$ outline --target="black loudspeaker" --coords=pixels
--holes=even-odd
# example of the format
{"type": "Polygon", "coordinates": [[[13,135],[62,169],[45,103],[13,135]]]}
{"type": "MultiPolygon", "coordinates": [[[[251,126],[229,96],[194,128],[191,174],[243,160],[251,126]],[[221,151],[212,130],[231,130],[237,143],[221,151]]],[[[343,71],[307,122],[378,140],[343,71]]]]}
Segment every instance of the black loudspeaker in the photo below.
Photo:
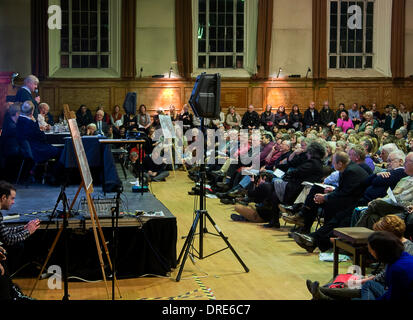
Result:
{"type": "Polygon", "coordinates": [[[137,93],[135,92],[128,92],[126,96],[124,102],[123,107],[127,115],[128,114],[135,114],[136,112],[137,97],[137,93]]]}
{"type": "Polygon", "coordinates": [[[196,116],[201,118],[214,119],[218,119],[220,115],[220,99],[221,79],[220,74],[209,74],[203,73],[197,77],[195,83],[189,102],[196,116]]]}

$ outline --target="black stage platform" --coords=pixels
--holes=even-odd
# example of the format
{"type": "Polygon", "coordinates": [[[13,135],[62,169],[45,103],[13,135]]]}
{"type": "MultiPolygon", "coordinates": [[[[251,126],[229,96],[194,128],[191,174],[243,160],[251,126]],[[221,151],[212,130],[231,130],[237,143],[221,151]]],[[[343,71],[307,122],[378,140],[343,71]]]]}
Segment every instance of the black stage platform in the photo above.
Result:
{"type": "MultiPolygon", "coordinates": [[[[129,182],[124,182],[124,187],[131,191],[124,191],[121,195],[118,243],[117,275],[118,279],[136,277],[148,274],[159,275],[165,275],[176,267],[176,256],[177,226],[176,219],[168,209],[151,193],[133,193],[129,182]],[[148,214],[136,216],[136,211],[142,211],[148,214]]],[[[37,276],[63,220],[56,217],[50,220],[51,214],[58,198],[61,188],[42,185],[32,185],[27,187],[17,187],[16,203],[9,212],[3,212],[3,216],[18,213],[20,217],[5,222],[10,225],[24,224],[28,221],[37,218],[42,221],[41,226],[23,245],[8,249],[9,253],[8,260],[11,273],[16,273],[14,277],[30,277],[37,276]]],[[[76,277],[88,280],[102,279],[101,271],[94,237],[88,212],[82,212],[82,201],[85,193],[82,189],[74,206],[74,215],[69,221],[69,277],[76,277]]],[[[99,218],[109,250],[112,251],[112,221],[110,214],[99,218]]],[[[63,239],[61,238],[46,268],[51,265],[63,265],[64,254],[63,239]]],[[[103,194],[100,186],[94,186],[93,199],[115,199],[116,193],[103,194]]],[[[70,204],[76,193],[78,186],[70,186],[65,189],[70,204]]],[[[107,274],[110,277],[110,269],[106,266],[107,274]]],[[[106,265],[106,257],[103,251],[104,260],[106,265]]],[[[61,203],[57,209],[63,209],[61,203]]]]}

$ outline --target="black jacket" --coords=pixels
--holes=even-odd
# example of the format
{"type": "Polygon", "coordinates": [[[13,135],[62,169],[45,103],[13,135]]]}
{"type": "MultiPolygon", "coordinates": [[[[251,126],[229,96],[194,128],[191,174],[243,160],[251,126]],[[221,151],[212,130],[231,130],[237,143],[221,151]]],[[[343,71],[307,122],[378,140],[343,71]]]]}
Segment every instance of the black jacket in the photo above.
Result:
{"type": "Polygon", "coordinates": [[[30,101],[33,103],[35,108],[33,114],[33,115],[36,120],[39,112],[38,108],[38,104],[36,100],[34,99],[32,94],[24,88],[22,86],[17,92],[15,102],[17,102],[24,103],[24,102],[29,100],[30,101]]]}
{"type": "Polygon", "coordinates": [[[328,203],[335,206],[339,211],[343,211],[350,208],[352,209],[356,206],[358,201],[363,195],[365,187],[363,183],[368,176],[369,176],[365,170],[357,164],[351,162],[344,171],[340,173],[339,182],[339,186],[332,192],[328,194],[326,198],[328,203]]]}
{"type": "Polygon", "coordinates": [[[288,171],[283,178],[284,181],[288,181],[285,192],[284,201],[287,203],[291,203],[295,201],[299,194],[303,190],[302,182],[306,181],[311,182],[321,182],[323,175],[323,164],[321,159],[316,158],[310,159],[303,162],[296,168],[288,171]]]}
{"type": "Polygon", "coordinates": [[[397,115],[396,119],[395,119],[393,127],[391,127],[391,123],[392,117],[390,116],[386,117],[384,126],[384,130],[389,132],[394,135],[396,130],[397,130],[404,125],[404,123],[403,118],[399,115],[397,115]]]}
{"type": "Polygon", "coordinates": [[[314,118],[313,118],[309,107],[305,112],[304,115],[304,125],[307,126],[314,126],[319,124],[320,122],[320,116],[319,112],[315,109],[314,110],[314,118]]]}
{"type": "Polygon", "coordinates": [[[242,118],[242,120],[241,122],[244,129],[246,129],[249,127],[247,126],[252,126],[256,128],[257,130],[259,127],[260,121],[259,114],[255,111],[251,112],[251,113],[247,111],[248,112],[245,112],[242,118]]]}
{"type": "Polygon", "coordinates": [[[336,122],[334,110],[328,109],[327,110],[323,108],[320,112],[320,122],[323,126],[327,126],[328,124],[332,122],[334,123],[336,122]]]}

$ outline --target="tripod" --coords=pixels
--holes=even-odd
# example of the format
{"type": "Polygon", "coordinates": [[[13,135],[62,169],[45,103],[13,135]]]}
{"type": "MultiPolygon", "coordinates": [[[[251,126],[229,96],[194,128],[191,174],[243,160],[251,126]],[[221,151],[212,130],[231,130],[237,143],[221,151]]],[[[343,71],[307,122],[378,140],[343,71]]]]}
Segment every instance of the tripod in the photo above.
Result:
{"type": "MultiPolygon", "coordinates": [[[[60,202],[62,202],[63,208],[63,213],[62,211],[63,218],[63,222],[62,227],[58,232],[57,239],[61,234],[63,235],[64,251],[64,261],[62,273],[64,288],[64,295],[62,299],[64,301],[69,301],[68,286],[68,263],[69,259],[68,248],[68,219],[71,215],[72,206],[69,206],[65,190],[66,188],[66,184],[63,184],[54,208],[47,225],[47,229],[51,221],[55,217],[55,213],[60,202]]],[[[31,292],[30,295],[31,296],[36,286],[38,281],[44,270],[53,250],[51,249],[48,256],[46,261],[43,265],[40,272],[39,276],[36,280],[31,292]]],[[[54,249],[54,245],[56,244],[57,240],[56,240],[52,248],[54,249]]]]}
{"type": "MultiPolygon", "coordinates": [[[[118,235],[118,226],[119,214],[120,200],[120,196],[123,190],[123,186],[119,186],[117,190],[116,203],[116,207],[112,209],[112,236],[113,246],[112,250],[113,250],[112,272],[112,300],[115,300],[115,290],[116,268],[117,255],[118,235]]],[[[120,298],[122,298],[121,295],[120,298]]],[[[120,295],[120,290],[119,293],[120,295]]]]}
{"type": "Polygon", "coordinates": [[[206,149],[207,145],[205,137],[204,118],[201,118],[201,131],[204,137],[204,151],[203,160],[200,166],[200,209],[196,211],[196,215],[186,238],[186,240],[178,258],[178,265],[180,262],[183,255],[183,259],[176,279],[177,282],[180,281],[184,266],[189,253],[190,248],[193,247],[193,243],[196,229],[199,222],[199,249],[197,258],[204,259],[229,248],[247,273],[249,270],[242,260],[231,245],[227,238],[216,224],[204,207],[205,189],[205,178],[206,174],[205,169],[206,149]],[[205,228],[204,224],[206,224],[206,219],[208,219],[225,243],[227,247],[206,256],[204,256],[204,246],[203,239],[206,228],[205,228]]]}

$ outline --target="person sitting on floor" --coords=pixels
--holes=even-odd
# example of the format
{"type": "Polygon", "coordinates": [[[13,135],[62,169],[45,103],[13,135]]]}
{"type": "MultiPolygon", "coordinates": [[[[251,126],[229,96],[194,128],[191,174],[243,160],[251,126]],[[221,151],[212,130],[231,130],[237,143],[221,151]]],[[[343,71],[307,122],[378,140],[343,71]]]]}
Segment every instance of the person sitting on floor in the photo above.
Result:
{"type": "Polygon", "coordinates": [[[146,155],[143,159],[143,166],[145,173],[146,178],[147,177],[148,181],[155,181],[153,182],[165,181],[169,174],[167,160],[163,157],[161,155],[158,149],[159,148],[155,148],[151,155],[146,155]]]}
{"type": "MultiPolygon", "coordinates": [[[[231,219],[235,221],[246,221],[258,223],[268,222],[271,218],[273,209],[271,201],[271,196],[273,192],[272,174],[264,172],[258,176],[256,183],[252,183],[248,192],[248,197],[253,200],[256,204],[251,204],[247,206],[241,205],[239,204],[235,205],[235,211],[240,214],[232,214],[231,219]]],[[[250,181],[254,182],[254,177],[252,176],[250,181]]]]}

